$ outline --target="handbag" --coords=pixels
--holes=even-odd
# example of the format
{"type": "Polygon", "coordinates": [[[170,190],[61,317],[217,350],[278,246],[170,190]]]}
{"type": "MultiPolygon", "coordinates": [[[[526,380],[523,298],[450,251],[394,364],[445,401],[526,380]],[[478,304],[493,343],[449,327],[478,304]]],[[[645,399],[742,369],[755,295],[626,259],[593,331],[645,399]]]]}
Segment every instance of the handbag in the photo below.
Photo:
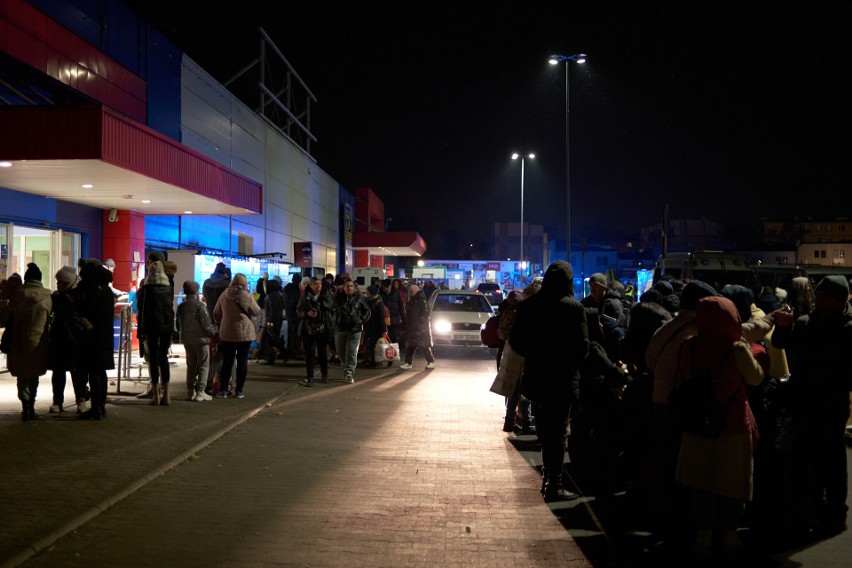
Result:
{"type": "Polygon", "coordinates": [[[397,361],[400,360],[399,349],[398,343],[392,343],[386,334],[384,337],[379,339],[374,347],[374,354],[376,363],[397,361]]]}
{"type": "Polygon", "coordinates": [[[325,330],[325,326],[321,321],[317,320],[315,321],[310,319],[308,320],[304,320],[304,329],[306,334],[310,336],[316,336],[322,334],[325,330]]]}
{"type": "Polygon", "coordinates": [[[506,342],[501,357],[500,366],[497,374],[491,386],[490,391],[502,396],[509,398],[514,396],[521,379],[523,373],[524,363],[524,357],[518,354],[512,350],[510,343],[506,342]]]}

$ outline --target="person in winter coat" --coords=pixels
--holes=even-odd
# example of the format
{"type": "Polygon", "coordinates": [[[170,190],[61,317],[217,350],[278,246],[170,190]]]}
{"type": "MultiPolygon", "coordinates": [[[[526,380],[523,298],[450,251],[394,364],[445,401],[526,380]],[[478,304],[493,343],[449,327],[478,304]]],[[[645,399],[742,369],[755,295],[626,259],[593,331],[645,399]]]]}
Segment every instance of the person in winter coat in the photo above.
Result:
{"type": "Polygon", "coordinates": [[[556,261],[550,265],[545,273],[539,292],[521,302],[508,340],[514,350],[525,358],[523,375],[521,381],[521,394],[533,402],[537,436],[542,444],[543,482],[542,492],[546,501],[577,499],[577,495],[564,489],[562,477],[571,404],[579,397],[579,369],[590,348],[585,308],[573,298],[573,268],[566,261],[556,261]]]}
{"type": "Polygon", "coordinates": [[[321,375],[321,382],[328,383],[328,342],[334,326],[334,298],[331,292],[323,285],[323,281],[317,277],[312,277],[307,290],[301,295],[297,308],[298,316],[301,327],[301,336],[305,351],[307,378],[302,384],[309,387],[313,386],[315,357],[319,363],[321,375]]]}
{"type": "Polygon", "coordinates": [[[170,381],[170,372],[168,356],[175,324],[175,317],[173,305],[173,289],[165,272],[162,261],[155,261],[149,265],[144,284],[139,293],[138,335],[146,342],[146,349],[149,355],[149,373],[153,389],[151,405],[170,405],[169,385],[170,381]]]}
{"type": "Polygon", "coordinates": [[[795,311],[774,311],[776,327],[773,334],[774,345],[785,349],[791,373],[790,381],[794,430],[793,451],[801,502],[796,504],[795,517],[806,523],[804,529],[813,527],[821,537],[846,531],[848,475],[844,434],[850,410],[850,391],[852,387],[852,368],[849,363],[849,354],[852,343],[852,310],[848,301],[849,284],[842,275],[825,276],[816,287],[813,312],[794,319],[795,311]]]}
{"type": "Polygon", "coordinates": [[[417,348],[422,351],[427,362],[426,369],[434,369],[436,365],[432,351],[431,315],[426,296],[419,286],[412,284],[409,288],[410,297],[407,306],[405,362],[399,367],[404,370],[411,369],[414,355],[417,348]]]}
{"type": "Polygon", "coordinates": [[[688,512],[684,505],[687,501],[680,486],[675,481],[676,467],[682,432],[669,403],[671,392],[680,385],[679,360],[682,341],[697,334],[696,313],[698,302],[703,297],[718,296],[718,292],[709,284],[696,279],[686,284],[682,294],[680,307],[677,316],[657,329],[652,336],[645,353],[645,362],[653,378],[652,398],[654,418],[653,448],[643,474],[644,487],[650,496],[652,516],[661,526],[665,536],[677,537],[688,524],[688,512]]]}
{"type": "Polygon", "coordinates": [[[364,325],[370,316],[370,310],[354,282],[350,279],[346,279],[340,292],[335,296],[334,303],[335,326],[334,324],[336,349],[344,370],[344,381],[354,384],[354,372],[357,365],[357,355],[364,325]]]}
{"type": "Polygon", "coordinates": [[[48,323],[52,307],[51,292],[42,286],[42,274],[37,264],[29,263],[25,272],[22,286],[11,294],[8,305],[3,316],[8,334],[10,327],[12,335],[8,344],[7,359],[7,369],[17,380],[17,393],[22,406],[22,421],[37,419],[34,408],[39,382],[39,377],[47,371],[48,339],[48,323]]]}
{"type": "MultiPolygon", "coordinates": [[[[520,290],[512,290],[498,306],[498,315],[499,321],[497,331],[497,336],[504,343],[497,349],[497,366],[499,371],[503,357],[506,343],[516,316],[518,304],[526,297],[520,290]]],[[[522,417],[521,434],[531,434],[535,432],[532,422],[532,409],[529,400],[523,398],[520,394],[520,380],[514,394],[506,399],[506,409],[503,428],[503,432],[513,432],[516,427],[516,417],[519,409],[522,417]]],[[[530,296],[541,288],[530,285],[530,296]]]]}
{"type": "Polygon", "coordinates": [[[287,330],[287,350],[290,358],[296,357],[299,353],[300,347],[299,322],[297,310],[298,305],[301,294],[301,288],[302,276],[299,274],[293,274],[291,278],[291,282],[286,285],[283,290],[284,304],[286,319],[288,323],[287,330]]]}
{"type": "Polygon", "coordinates": [[[78,369],[79,354],[68,331],[73,315],[72,296],[79,280],[74,267],[65,266],[55,274],[57,289],[51,296],[53,320],[50,329],[50,336],[48,352],[48,367],[52,372],[53,404],[50,409],[51,413],[63,413],[64,395],[68,372],[70,374],[75,395],[77,414],[82,414],[86,409],[86,403],[88,399],[86,375],[78,369]]]}
{"type": "Polygon", "coordinates": [[[280,281],[274,278],[268,281],[264,308],[264,325],[260,350],[262,358],[258,362],[262,364],[274,365],[276,354],[283,354],[286,362],[286,351],[281,336],[281,329],[284,319],[284,298],[280,281]]]}
{"type": "Polygon", "coordinates": [[[365,322],[364,335],[364,348],[367,353],[367,368],[374,368],[378,366],[375,357],[375,346],[380,338],[383,338],[388,332],[388,325],[386,321],[386,310],[377,286],[372,285],[367,288],[365,295],[365,300],[370,310],[370,318],[365,322]]]}
{"type": "Polygon", "coordinates": [[[394,286],[392,279],[384,279],[379,291],[383,304],[388,308],[390,316],[390,320],[387,331],[389,337],[392,343],[400,343],[403,333],[406,314],[404,298],[400,288],[394,286]]]}
{"type": "Polygon", "coordinates": [[[198,282],[188,280],[183,283],[182,287],[185,299],[177,308],[176,324],[186,355],[186,378],[187,392],[185,400],[198,402],[211,400],[211,396],[205,393],[210,361],[210,340],[217,335],[206,307],[200,300],[198,282]]]}
{"type": "MultiPolygon", "coordinates": [[[[218,262],[210,277],[205,280],[202,286],[202,299],[205,304],[215,328],[221,323],[212,318],[214,310],[220,296],[227,288],[230,284],[231,280],[231,276],[230,269],[222,262],[218,262]]],[[[221,373],[222,361],[222,357],[217,347],[217,340],[211,341],[211,359],[205,392],[208,394],[215,394],[212,390],[213,384],[221,373]]]]}
{"type": "Polygon", "coordinates": [[[694,377],[697,372],[714,378],[715,396],[719,404],[726,405],[724,431],[717,437],[702,437],[690,432],[683,432],[675,479],[691,493],[691,509],[696,536],[693,545],[698,553],[708,555],[714,542],[714,526],[722,529],[720,541],[723,551],[736,550],[740,545],[736,530],[744,505],[752,496],[753,451],[758,437],[754,417],[747,400],[747,385],[760,385],[764,377],[762,369],[752,354],[751,348],[743,338],[739,313],[731,301],[718,295],[699,299],[696,311],[697,335],[684,340],[679,358],[679,372],[682,377],[694,377]]]}
{"type": "Polygon", "coordinates": [[[244,398],[244,387],[248,371],[248,355],[251,342],[256,339],[255,325],[252,319],[260,313],[260,309],[247,288],[247,280],[244,274],[238,273],[234,277],[229,287],[220,297],[214,309],[214,320],[221,322],[219,329],[220,346],[223,356],[220,392],[216,393],[216,398],[244,398]],[[230,394],[227,390],[235,359],[237,366],[237,373],[234,393],[230,394]]]}
{"type": "Polygon", "coordinates": [[[112,280],[112,273],[104,267],[99,259],[91,258],[82,262],[79,273],[80,281],[71,295],[75,318],[88,323],[90,330],[75,336],[75,349],[81,354],[78,368],[86,373],[91,393],[91,407],[77,417],[82,420],[100,420],[106,418],[105,406],[108,384],[107,371],[114,368],[114,295],[109,285],[112,280]]]}

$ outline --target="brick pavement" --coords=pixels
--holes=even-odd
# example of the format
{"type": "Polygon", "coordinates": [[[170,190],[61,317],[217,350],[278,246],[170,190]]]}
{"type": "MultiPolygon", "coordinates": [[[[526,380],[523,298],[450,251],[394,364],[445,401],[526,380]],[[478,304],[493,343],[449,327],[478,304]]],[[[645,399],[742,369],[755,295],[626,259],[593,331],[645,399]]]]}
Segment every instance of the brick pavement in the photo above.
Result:
{"type": "MultiPolygon", "coordinates": [[[[486,391],[493,375],[493,361],[478,357],[439,358],[439,368],[434,371],[358,370],[355,386],[338,382],[310,389],[297,386],[305,370],[297,363],[272,368],[251,364],[246,399],[184,402],[178,394],[171,408],[153,408],[110,387],[109,417],[104,422],[79,422],[72,416],[21,423],[11,376],[0,375],[0,443],[5,448],[0,474],[6,483],[0,484],[0,566],[429,566],[659,566],[650,536],[624,522],[625,508],[586,497],[569,504],[544,505],[537,491],[538,448],[533,438],[502,434],[502,399],[486,391]]],[[[852,542],[848,533],[762,559],[747,558],[749,566],[846,566],[852,542]]],[[[50,382],[42,379],[38,409],[43,414],[50,403],[50,382]]],[[[180,394],[183,374],[179,358],[171,380],[180,394]]],[[[122,381],[122,392],[141,392],[144,383],[122,381]]],[[[673,565],[684,565],[685,558],[670,559],[673,565]]]]}

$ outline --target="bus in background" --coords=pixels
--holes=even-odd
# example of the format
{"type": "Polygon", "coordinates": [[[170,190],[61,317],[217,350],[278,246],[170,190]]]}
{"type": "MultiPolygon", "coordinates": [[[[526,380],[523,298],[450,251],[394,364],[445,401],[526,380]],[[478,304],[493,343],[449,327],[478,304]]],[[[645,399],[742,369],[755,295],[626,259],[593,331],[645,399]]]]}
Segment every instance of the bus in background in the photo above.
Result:
{"type": "Polygon", "coordinates": [[[692,252],[673,252],[659,258],[655,267],[653,277],[654,284],[664,276],[669,275],[679,281],[687,282],[691,280],[700,280],[711,285],[718,290],[729,284],[740,284],[758,292],[760,288],[760,283],[750,265],[748,256],[744,254],[705,250],[692,252]]]}

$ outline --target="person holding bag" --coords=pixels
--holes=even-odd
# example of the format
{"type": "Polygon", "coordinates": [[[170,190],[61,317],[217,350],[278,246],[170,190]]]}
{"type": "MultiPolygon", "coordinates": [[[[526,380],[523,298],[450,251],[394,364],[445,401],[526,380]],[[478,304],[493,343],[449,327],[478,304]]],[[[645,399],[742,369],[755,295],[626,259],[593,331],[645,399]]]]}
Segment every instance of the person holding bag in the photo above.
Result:
{"type": "Polygon", "coordinates": [[[365,350],[368,355],[368,361],[366,367],[375,369],[378,365],[376,358],[375,347],[379,339],[384,338],[388,332],[388,324],[386,316],[386,309],[381,297],[377,286],[372,285],[367,287],[365,296],[367,304],[370,309],[370,319],[366,322],[364,331],[365,341],[365,350]]]}
{"type": "Polygon", "coordinates": [[[301,329],[301,336],[305,352],[307,378],[301,385],[309,387],[313,386],[315,353],[319,363],[321,375],[321,382],[328,383],[328,343],[333,325],[332,315],[334,307],[334,299],[329,290],[322,285],[322,280],[315,276],[310,279],[308,288],[300,297],[296,310],[301,329]]]}
{"type": "Polygon", "coordinates": [[[220,391],[216,394],[216,398],[244,398],[244,385],[247,378],[249,349],[252,341],[256,340],[256,330],[253,318],[260,313],[260,308],[248,290],[246,275],[239,273],[234,276],[227,289],[220,296],[214,309],[214,320],[221,323],[219,329],[220,347],[223,357],[220,391]],[[230,394],[227,390],[235,358],[237,365],[237,374],[234,394],[230,394]]]}

